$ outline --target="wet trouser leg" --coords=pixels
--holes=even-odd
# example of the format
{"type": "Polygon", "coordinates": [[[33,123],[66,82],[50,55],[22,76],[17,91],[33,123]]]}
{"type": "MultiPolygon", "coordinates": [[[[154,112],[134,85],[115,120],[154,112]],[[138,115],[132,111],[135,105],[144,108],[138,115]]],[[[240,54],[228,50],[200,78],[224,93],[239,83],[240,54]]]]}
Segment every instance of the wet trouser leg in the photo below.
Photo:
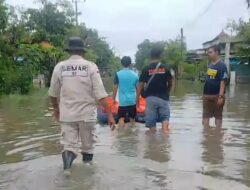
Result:
{"type": "Polygon", "coordinates": [[[79,134],[78,124],[76,123],[61,123],[62,136],[61,143],[63,146],[62,158],[63,160],[64,170],[66,170],[70,169],[73,162],[77,155],[77,154],[79,147],[78,140],[79,142],[79,134]]]}
{"type": "Polygon", "coordinates": [[[79,152],[80,145],[79,142],[79,127],[77,122],[73,122],[75,123],[61,123],[61,131],[62,135],[61,144],[63,147],[63,151],[70,151],[76,154],[79,152]]]}
{"type": "Polygon", "coordinates": [[[80,122],[79,125],[79,133],[81,140],[82,144],[81,148],[81,152],[83,156],[83,161],[85,162],[92,161],[93,157],[94,148],[95,138],[95,127],[96,123],[94,122],[80,122]]]}
{"type": "Polygon", "coordinates": [[[85,122],[81,121],[83,122],[66,123],[62,123],[61,125],[62,129],[62,138],[61,143],[63,146],[63,152],[66,151],[70,151],[76,154],[79,152],[81,152],[83,156],[83,161],[91,161],[93,157],[94,146],[95,140],[94,141],[95,137],[94,131],[95,133],[95,127],[96,123],[94,122],[85,122]],[[81,141],[81,146],[80,144],[81,141]]]}

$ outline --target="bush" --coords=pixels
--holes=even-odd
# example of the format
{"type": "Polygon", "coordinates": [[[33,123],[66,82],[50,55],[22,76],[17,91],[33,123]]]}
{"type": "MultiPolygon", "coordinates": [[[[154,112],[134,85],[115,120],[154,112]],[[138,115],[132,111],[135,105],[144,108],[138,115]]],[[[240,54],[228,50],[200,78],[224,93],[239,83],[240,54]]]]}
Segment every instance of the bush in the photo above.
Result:
{"type": "Polygon", "coordinates": [[[179,78],[181,80],[195,80],[195,76],[192,74],[184,72],[184,74],[183,72],[179,78]]]}
{"type": "Polygon", "coordinates": [[[196,66],[193,64],[189,64],[185,63],[184,65],[183,63],[183,72],[186,73],[190,74],[191,75],[195,76],[196,72],[196,66]]]}
{"type": "Polygon", "coordinates": [[[20,94],[26,94],[29,92],[32,85],[32,75],[31,71],[29,67],[24,65],[20,66],[15,65],[11,60],[5,59],[7,60],[0,59],[0,94],[11,94],[15,93],[20,94]]]}
{"type": "Polygon", "coordinates": [[[206,73],[207,67],[207,63],[204,59],[204,61],[199,62],[195,64],[188,64],[186,63],[182,65],[183,71],[183,72],[180,78],[183,79],[194,80],[195,78],[199,78],[199,75],[202,73],[206,73]]]}

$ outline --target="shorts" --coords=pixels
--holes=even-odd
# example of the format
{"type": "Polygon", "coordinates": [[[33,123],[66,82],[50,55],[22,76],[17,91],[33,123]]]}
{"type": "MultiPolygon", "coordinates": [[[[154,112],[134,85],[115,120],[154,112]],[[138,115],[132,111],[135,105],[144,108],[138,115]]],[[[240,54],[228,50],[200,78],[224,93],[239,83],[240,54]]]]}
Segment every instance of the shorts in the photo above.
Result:
{"type": "Polygon", "coordinates": [[[158,119],[158,117],[161,122],[168,122],[170,117],[170,112],[169,101],[165,100],[162,99],[154,96],[151,96],[146,98],[146,110],[145,119],[146,127],[150,128],[155,127],[158,119]]]}
{"type": "Polygon", "coordinates": [[[122,118],[126,118],[135,119],[136,115],[136,105],[131,105],[133,106],[120,106],[118,109],[118,119],[122,118]]]}
{"type": "Polygon", "coordinates": [[[223,104],[219,106],[217,103],[218,101],[218,96],[216,95],[204,95],[203,98],[203,118],[210,118],[215,117],[217,119],[222,119],[222,114],[225,101],[225,99],[223,104]]]}

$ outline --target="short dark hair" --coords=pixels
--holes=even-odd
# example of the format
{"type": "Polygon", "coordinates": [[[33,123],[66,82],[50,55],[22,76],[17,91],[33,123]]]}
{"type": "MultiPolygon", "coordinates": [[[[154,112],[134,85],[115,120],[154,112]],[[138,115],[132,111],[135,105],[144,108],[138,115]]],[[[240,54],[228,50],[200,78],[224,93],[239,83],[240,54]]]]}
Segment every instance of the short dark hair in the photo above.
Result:
{"type": "Polygon", "coordinates": [[[208,49],[213,49],[213,51],[218,53],[219,56],[220,54],[220,46],[219,45],[215,45],[211,47],[208,49]]]}
{"type": "Polygon", "coordinates": [[[154,47],[154,49],[153,47],[150,53],[150,57],[153,59],[157,59],[161,58],[161,57],[163,53],[163,48],[158,47],[154,47]]]}
{"type": "Polygon", "coordinates": [[[68,50],[68,53],[72,55],[84,55],[85,53],[85,51],[83,50],[68,50]]]}
{"type": "Polygon", "coordinates": [[[121,64],[125,67],[129,67],[132,63],[132,61],[130,57],[128,56],[124,56],[121,60],[121,64]]]}

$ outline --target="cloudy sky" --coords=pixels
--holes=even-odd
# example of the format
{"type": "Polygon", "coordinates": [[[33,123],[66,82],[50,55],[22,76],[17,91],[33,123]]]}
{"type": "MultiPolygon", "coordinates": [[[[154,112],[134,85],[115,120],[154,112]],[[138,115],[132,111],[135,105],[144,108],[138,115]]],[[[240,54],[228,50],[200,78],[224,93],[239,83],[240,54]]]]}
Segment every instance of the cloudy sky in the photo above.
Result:
{"type": "MultiPolygon", "coordinates": [[[[154,41],[159,40],[165,40],[176,37],[180,32],[180,28],[183,27],[188,49],[200,48],[202,43],[211,39],[221,32],[229,19],[233,19],[237,20],[242,17],[245,20],[249,18],[249,12],[246,8],[247,6],[244,0],[87,0],[84,4],[84,0],[80,0],[79,9],[82,13],[80,20],[85,22],[87,26],[98,30],[101,36],[105,37],[110,44],[119,56],[128,55],[133,56],[137,49],[137,45],[145,39],[147,38],[154,41]]],[[[33,4],[34,0],[6,0],[7,3],[14,5],[21,5],[25,7],[37,6],[33,4]]]]}

